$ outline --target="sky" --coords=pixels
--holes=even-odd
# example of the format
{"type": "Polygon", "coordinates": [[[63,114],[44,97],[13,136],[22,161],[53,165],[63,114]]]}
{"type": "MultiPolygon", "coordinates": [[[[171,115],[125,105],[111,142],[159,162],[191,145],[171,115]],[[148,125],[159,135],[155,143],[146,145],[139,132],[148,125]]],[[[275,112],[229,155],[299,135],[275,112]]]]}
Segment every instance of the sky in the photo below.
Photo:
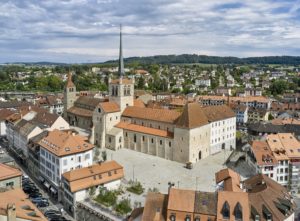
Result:
{"type": "Polygon", "coordinates": [[[9,62],[36,62],[43,61],[73,63],[98,62],[114,59],[118,59],[119,35],[119,24],[123,25],[123,51],[124,57],[176,54],[195,54],[221,56],[232,56],[243,57],[281,55],[300,55],[300,0],[0,0],[0,63],[9,62]]]}

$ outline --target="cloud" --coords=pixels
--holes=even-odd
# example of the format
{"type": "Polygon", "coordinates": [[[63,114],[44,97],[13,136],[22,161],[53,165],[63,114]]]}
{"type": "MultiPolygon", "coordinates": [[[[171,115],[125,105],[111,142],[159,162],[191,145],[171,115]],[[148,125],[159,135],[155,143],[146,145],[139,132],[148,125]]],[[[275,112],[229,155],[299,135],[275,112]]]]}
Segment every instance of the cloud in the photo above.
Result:
{"type": "Polygon", "coordinates": [[[257,55],[299,55],[300,49],[300,1],[284,0],[223,0],[198,1],[190,0],[54,0],[11,0],[4,0],[0,7],[0,62],[21,61],[41,61],[39,60],[72,62],[103,61],[118,57],[118,41],[119,23],[123,24],[125,57],[132,56],[142,56],[162,54],[173,54],[192,53],[214,55],[225,55],[242,57],[257,55]]]}

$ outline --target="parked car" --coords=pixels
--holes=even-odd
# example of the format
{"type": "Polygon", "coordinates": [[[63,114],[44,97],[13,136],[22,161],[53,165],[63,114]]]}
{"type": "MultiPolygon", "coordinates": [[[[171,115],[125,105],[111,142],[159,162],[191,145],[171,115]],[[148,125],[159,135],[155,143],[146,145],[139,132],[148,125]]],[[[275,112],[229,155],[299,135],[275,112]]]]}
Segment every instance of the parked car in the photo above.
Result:
{"type": "Polygon", "coordinates": [[[43,197],[34,197],[36,198],[32,198],[31,201],[34,202],[43,202],[41,201],[45,202],[48,202],[48,199],[43,197]]]}
{"type": "Polygon", "coordinates": [[[39,207],[45,207],[49,206],[49,202],[41,201],[34,204],[38,205],[36,206],[39,207]]]}
{"type": "Polygon", "coordinates": [[[34,193],[30,193],[29,196],[31,198],[43,197],[41,196],[43,195],[39,192],[32,192],[34,193]]]}

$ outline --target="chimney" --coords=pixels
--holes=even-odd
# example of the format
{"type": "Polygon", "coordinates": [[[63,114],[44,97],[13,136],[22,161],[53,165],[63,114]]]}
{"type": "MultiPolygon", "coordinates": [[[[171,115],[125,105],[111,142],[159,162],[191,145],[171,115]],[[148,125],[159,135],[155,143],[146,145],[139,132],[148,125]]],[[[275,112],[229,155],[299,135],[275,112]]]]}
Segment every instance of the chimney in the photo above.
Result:
{"type": "Polygon", "coordinates": [[[7,204],[7,221],[16,221],[16,209],[15,204],[7,204]]]}

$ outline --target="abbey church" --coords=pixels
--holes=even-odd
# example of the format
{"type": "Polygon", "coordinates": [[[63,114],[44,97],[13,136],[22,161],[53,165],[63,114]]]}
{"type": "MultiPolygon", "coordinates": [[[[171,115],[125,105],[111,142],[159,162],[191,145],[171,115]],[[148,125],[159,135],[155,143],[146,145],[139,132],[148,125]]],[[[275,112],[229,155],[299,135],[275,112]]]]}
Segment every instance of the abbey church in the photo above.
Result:
{"type": "Polygon", "coordinates": [[[65,110],[64,117],[71,125],[77,126],[91,131],[91,142],[102,148],[108,148],[116,151],[120,149],[125,148],[156,156],[170,160],[185,163],[190,162],[194,163],[210,155],[218,152],[224,149],[235,149],[236,127],[236,118],[234,113],[229,107],[224,105],[220,106],[201,107],[199,103],[190,103],[186,104],[181,112],[174,110],[149,108],[134,99],[134,79],[130,79],[125,77],[122,47],[122,32],[120,32],[119,66],[117,79],[109,79],[109,92],[108,99],[99,99],[86,96],[76,96],[76,88],[69,73],[64,93],[64,106],[65,110]]]}

